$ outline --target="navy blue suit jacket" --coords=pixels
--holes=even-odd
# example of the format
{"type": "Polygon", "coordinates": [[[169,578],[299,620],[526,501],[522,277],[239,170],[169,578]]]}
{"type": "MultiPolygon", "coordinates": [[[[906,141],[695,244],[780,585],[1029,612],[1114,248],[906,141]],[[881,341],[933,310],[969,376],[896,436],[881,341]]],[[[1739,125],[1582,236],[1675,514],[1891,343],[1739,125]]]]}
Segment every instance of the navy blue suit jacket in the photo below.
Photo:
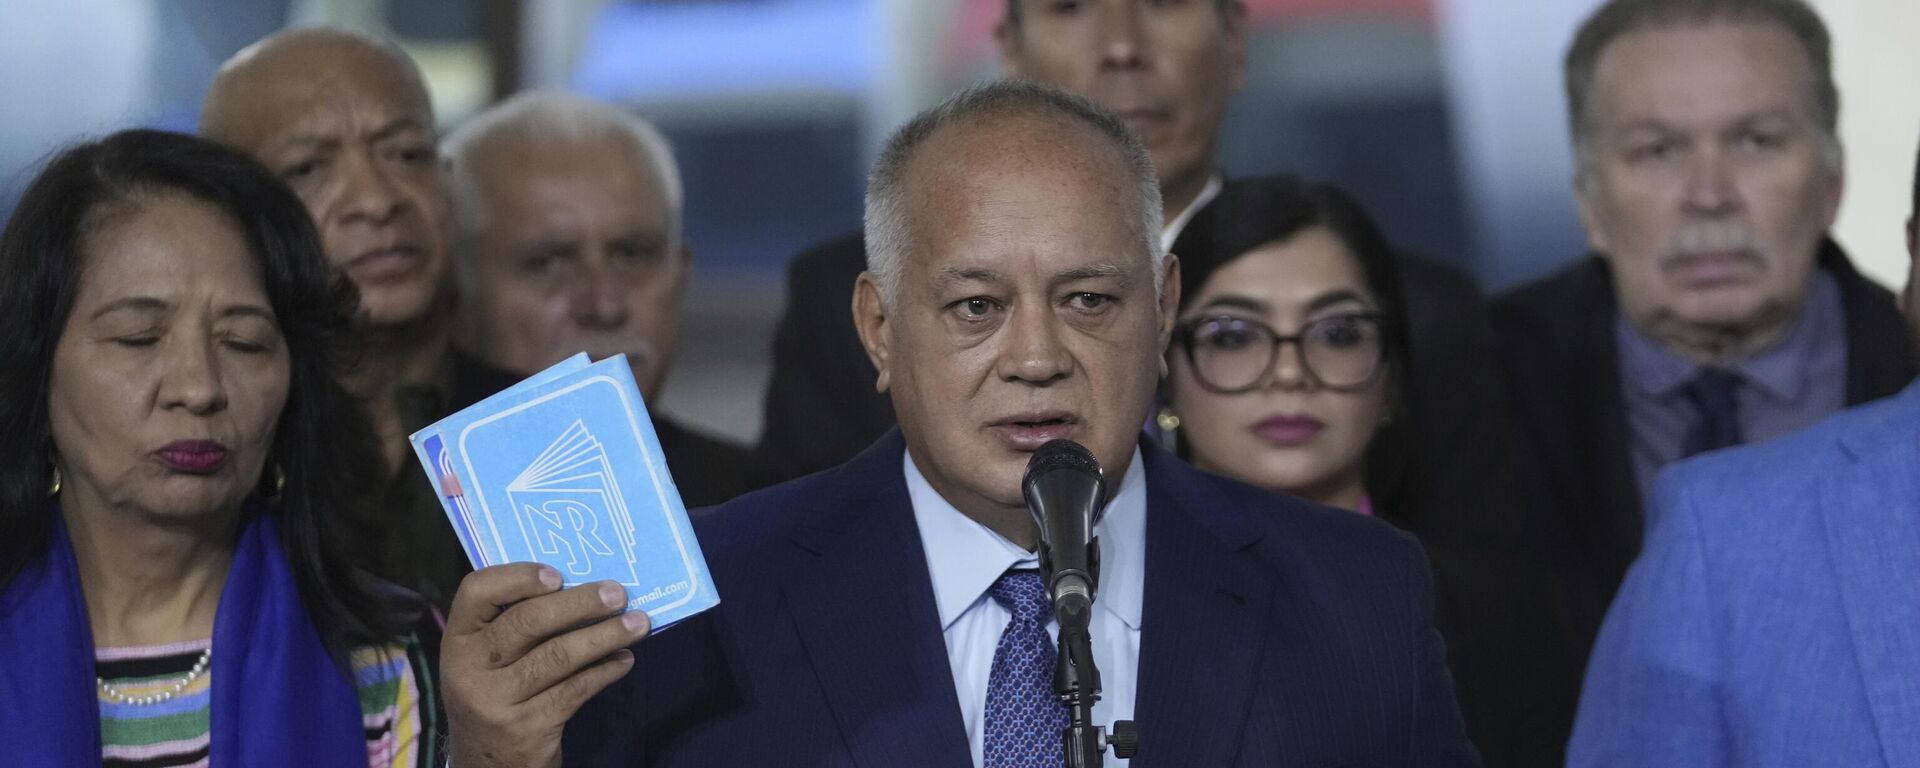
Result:
{"type": "MultiPolygon", "coordinates": [[[[962,768],[972,765],[926,563],[902,471],[903,440],[896,429],[844,466],[746,496],[695,516],[694,524],[722,599],[721,606],[638,644],[635,671],[587,705],[570,723],[564,741],[567,765],[652,766],[828,766],[962,768]]],[[[1136,713],[1142,744],[1134,766],[1463,766],[1477,763],[1463,732],[1439,637],[1431,627],[1431,583],[1424,556],[1410,538],[1375,520],[1314,506],[1194,470],[1161,450],[1142,444],[1148,491],[1146,573],[1136,713]]]]}

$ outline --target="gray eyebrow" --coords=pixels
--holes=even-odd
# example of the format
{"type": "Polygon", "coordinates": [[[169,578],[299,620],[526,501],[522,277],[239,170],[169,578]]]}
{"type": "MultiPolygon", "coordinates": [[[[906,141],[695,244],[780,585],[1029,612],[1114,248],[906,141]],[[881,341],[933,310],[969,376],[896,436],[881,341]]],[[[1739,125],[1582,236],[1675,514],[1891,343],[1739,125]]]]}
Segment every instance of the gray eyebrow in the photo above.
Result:
{"type": "Polygon", "coordinates": [[[1124,277],[1128,276],[1129,270],[1117,265],[1109,263],[1104,263],[1073,268],[1058,275],[1061,280],[1076,280],[1124,277]]]}
{"type": "Polygon", "coordinates": [[[1000,281],[1000,275],[992,270],[983,268],[953,267],[941,268],[938,278],[941,283],[970,282],[996,282],[1000,281]]]}

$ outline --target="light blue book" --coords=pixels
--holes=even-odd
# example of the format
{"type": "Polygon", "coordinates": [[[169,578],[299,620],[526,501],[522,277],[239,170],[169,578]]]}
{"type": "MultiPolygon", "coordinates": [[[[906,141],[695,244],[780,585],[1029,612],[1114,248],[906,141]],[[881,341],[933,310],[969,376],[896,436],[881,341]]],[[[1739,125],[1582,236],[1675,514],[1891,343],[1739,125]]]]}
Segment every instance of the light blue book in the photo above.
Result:
{"type": "Polygon", "coordinates": [[[567,586],[602,580],[618,581],[628,590],[628,609],[646,611],[657,630],[718,604],[719,599],[624,354],[593,363],[580,354],[412,435],[412,445],[439,494],[452,525],[475,569],[510,562],[540,561],[558,570],[567,586]]]}

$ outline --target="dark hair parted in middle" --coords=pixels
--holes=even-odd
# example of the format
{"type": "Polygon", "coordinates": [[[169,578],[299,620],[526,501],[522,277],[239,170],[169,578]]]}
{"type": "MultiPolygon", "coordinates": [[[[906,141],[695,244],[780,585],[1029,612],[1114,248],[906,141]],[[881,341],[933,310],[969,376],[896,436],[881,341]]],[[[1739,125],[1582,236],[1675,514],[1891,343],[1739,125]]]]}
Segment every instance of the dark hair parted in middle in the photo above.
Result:
{"type": "Polygon", "coordinates": [[[1406,399],[1410,370],[1405,302],[1396,253],[1374,220],[1348,193],[1331,184],[1311,182],[1287,175],[1232,180],[1190,220],[1176,245],[1181,281],[1181,308],[1184,312],[1215,272],[1259,247],[1288,240],[1316,226],[1331,232],[1355,260],[1366,286],[1377,302],[1388,370],[1387,412],[1396,418],[1377,433],[1366,454],[1368,492],[1376,499],[1392,504],[1407,470],[1406,399]]]}
{"type": "Polygon", "coordinates": [[[0,239],[0,436],[0,582],[1,586],[48,547],[54,511],[48,494],[53,448],[48,398],[53,359],[84,275],[83,241],[104,210],[169,195],[185,195],[229,216],[245,236],[288,353],[291,385],[277,425],[270,461],[284,470],[284,484],[276,495],[283,547],[306,609],[334,652],[404,636],[420,613],[414,596],[378,582],[351,563],[346,531],[380,474],[377,443],[359,404],[337,382],[357,300],[350,283],[332,275],[310,216],[302,202],[267,169],[240,152],[187,135],[147,130],[129,130],[70,148],[53,159],[28,188],[0,239]]]}
{"type": "Polygon", "coordinates": [[[1260,246],[1288,240],[1315,225],[1327,228],[1355,258],[1369,290],[1379,302],[1389,361],[1396,374],[1405,372],[1405,325],[1401,282],[1393,248],[1370,215],[1348,193],[1330,184],[1309,182],[1291,175],[1233,180],[1190,220],[1180,240],[1181,307],[1187,307],[1214,272],[1260,246]]]}

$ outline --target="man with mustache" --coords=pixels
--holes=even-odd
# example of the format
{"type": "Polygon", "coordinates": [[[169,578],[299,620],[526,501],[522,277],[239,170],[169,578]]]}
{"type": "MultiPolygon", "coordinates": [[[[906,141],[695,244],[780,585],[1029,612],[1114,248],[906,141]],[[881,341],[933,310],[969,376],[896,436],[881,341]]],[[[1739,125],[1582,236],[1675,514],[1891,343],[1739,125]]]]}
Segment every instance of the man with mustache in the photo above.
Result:
{"type": "Polygon", "coordinates": [[[1568,587],[1582,657],[1641,542],[1643,498],[1660,467],[1689,455],[1796,432],[1846,406],[1897,392],[1915,373],[1908,332],[1889,292],[1859,275],[1828,234],[1842,195],[1842,149],[1837,135],[1838,99],[1831,75],[1830,37],[1818,15],[1801,0],[1611,0],[1586,19],[1565,58],[1565,84],[1578,163],[1574,187],[1594,256],[1496,301],[1495,325],[1521,436],[1529,493],[1561,534],[1557,562],[1568,587]]]}
{"type": "MultiPolygon", "coordinates": [[[[1791,437],[1690,460],[1662,473],[1649,505],[1646,546],[1626,578],[1596,646],[1569,760],[1575,766],[1670,766],[1778,768],[1809,765],[1898,766],[1920,752],[1920,730],[1913,727],[1913,705],[1920,700],[1920,581],[1920,439],[1920,383],[1895,396],[1846,411],[1791,437]]],[[[1905,228],[1911,263],[1905,299],[1910,320],[1920,327],[1920,254],[1913,217],[1905,228]]],[[[1913,210],[1920,213],[1920,167],[1916,167],[1913,210]]],[[[1883,350],[1907,360],[1919,350],[1883,350]]]]}
{"type": "Polygon", "coordinates": [[[444,609],[470,565],[429,484],[422,482],[407,442],[407,435],[463,405],[451,383],[478,378],[481,365],[450,350],[452,294],[448,289],[444,191],[441,185],[435,120],[421,73],[410,58],[390,42],[339,29],[301,28],[274,34],[233,55],[219,70],[201,107],[200,134],[252,155],[283,179],[309,209],[333,267],[356,287],[360,303],[355,350],[343,383],[363,398],[390,475],[385,487],[375,490],[360,547],[373,571],[393,582],[417,590],[444,609]]]}
{"type": "MultiPolygon", "coordinates": [[[[625,352],[644,399],[654,407],[676,347],[681,299],[692,269],[692,253],[681,238],[683,194],[677,163],[665,138],[647,121],[608,105],[555,92],[518,95],[474,117],[448,138],[444,148],[453,223],[454,273],[462,299],[457,345],[512,375],[462,384],[496,391],[580,351],[599,358],[625,352]]],[[[745,449],[690,431],[653,408],[650,416],[681,495],[689,507],[719,504],[744,490],[745,449]]]]}
{"type": "Polygon", "coordinates": [[[1036,567],[1039,532],[1022,499],[1022,478],[1034,451],[1053,438],[1071,438],[1091,452],[1110,489],[1100,522],[1100,589],[1089,620],[1103,694],[1093,719],[1138,721],[1141,766],[1472,765],[1431,617],[1429,578],[1417,545],[1377,520],[1313,506],[1194,470],[1141,437],[1179,302],[1178,263],[1159,246],[1159,187],[1148,152],[1117,118],[1084,100],[1028,83],[1002,82],[967,91],[908,123],[884,147],[868,185],[865,223],[872,250],[853,303],[861,340],[900,416],[899,426],[849,463],[697,513],[693,522],[721,604],[651,638],[644,613],[617,614],[625,593],[608,582],[558,590],[559,574],[527,563],[490,567],[466,579],[450,616],[441,661],[455,766],[600,766],[875,766],[1029,768],[1062,765],[1066,711],[1052,695],[1056,621],[1036,567]]]}

